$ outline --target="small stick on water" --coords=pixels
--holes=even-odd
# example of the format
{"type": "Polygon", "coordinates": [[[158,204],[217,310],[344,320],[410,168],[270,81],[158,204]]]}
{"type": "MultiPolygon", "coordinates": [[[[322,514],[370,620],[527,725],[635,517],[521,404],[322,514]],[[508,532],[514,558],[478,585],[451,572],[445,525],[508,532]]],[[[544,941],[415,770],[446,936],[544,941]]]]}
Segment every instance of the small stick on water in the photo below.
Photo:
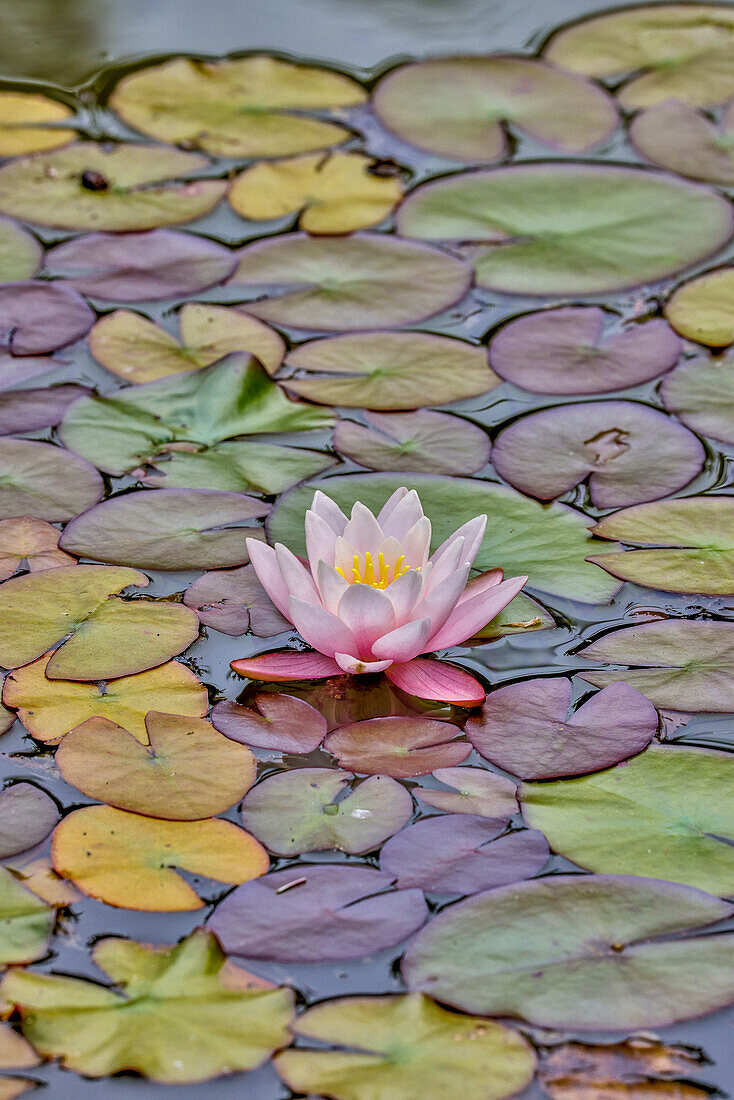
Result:
{"type": "Polygon", "coordinates": [[[284,884],[275,890],[275,894],[281,894],[306,883],[307,881],[306,877],[302,877],[284,884]]]}

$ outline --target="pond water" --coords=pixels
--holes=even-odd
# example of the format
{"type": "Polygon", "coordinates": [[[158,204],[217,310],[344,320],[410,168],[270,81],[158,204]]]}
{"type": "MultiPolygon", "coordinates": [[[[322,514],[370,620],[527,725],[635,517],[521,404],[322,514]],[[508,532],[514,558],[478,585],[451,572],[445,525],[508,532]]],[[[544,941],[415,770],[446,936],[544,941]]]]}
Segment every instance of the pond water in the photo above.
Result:
{"type": "MultiPolygon", "coordinates": [[[[350,949],[310,962],[285,924],[234,962],[295,995],[298,1008],[355,995],[406,993],[406,981],[442,1003],[507,1025],[485,1067],[471,1057],[441,1091],[474,1097],[703,1096],[733,1087],[731,966],[732,812],[734,545],[734,396],[731,190],[734,186],[733,5],[651,6],[641,24],[602,30],[590,44],[558,31],[623,5],[462,0],[273,0],[268,4],[179,0],[6,0],[0,58],[0,466],[0,651],[9,709],[0,762],[5,787],[55,799],[63,825],[48,802],[0,810],[3,863],[58,910],[52,935],[37,932],[4,961],[107,984],[91,953],[105,936],[171,946],[210,921],[224,944],[247,943],[253,914],[267,926],[268,905],[246,893],[265,850],[209,818],[241,825],[247,754],[201,743],[203,810],[184,839],[156,818],[155,784],[125,785],[134,746],[106,756],[104,725],[56,753],[60,736],[94,713],[139,726],[147,709],[187,715],[196,738],[206,690],[217,728],[254,747],[259,786],[289,772],[299,784],[245,803],[245,818],[289,886],[320,862],[378,869],[400,868],[405,923],[390,907],[351,936],[350,949]],[[261,528],[303,554],[303,517],[317,483],[346,510],[358,499],[377,509],[397,486],[415,487],[440,539],[485,510],[490,523],[476,566],[529,574],[528,588],[483,637],[444,652],[491,692],[481,710],[413,698],[384,680],[248,684],[229,662],[301,643],[245,573],[244,537],[261,528]],[[396,715],[393,744],[381,766],[334,739],[297,753],[287,740],[268,749],[227,702],[262,707],[284,692],[310,703],[332,728],[396,715]],[[340,812],[339,784],[312,809],[305,768],[337,769],[358,774],[355,797],[386,822],[379,839],[323,847],[298,837],[340,812]],[[691,1048],[630,1071],[631,1057],[582,1084],[548,1069],[570,1042],[609,1044],[652,1036],[691,1048]],[[471,53],[552,60],[436,69],[401,69],[412,60],[471,53]],[[490,874],[457,853],[451,830],[467,830],[469,850],[509,842],[519,849],[490,874]],[[428,720],[440,745],[425,768],[404,766],[404,741],[428,720]],[[498,956],[514,976],[503,995],[495,972],[467,991],[497,928],[498,956]],[[64,529],[66,559],[36,560],[59,533],[11,526],[26,513],[64,529]],[[230,80],[211,62],[233,54],[280,58],[230,80]],[[109,586],[83,597],[74,558],[108,567],[109,586]],[[10,92],[42,95],[61,114],[8,114],[10,92]],[[490,899],[486,916],[465,933],[450,918],[469,898],[490,899]],[[470,775],[483,786],[467,815],[448,794],[470,775]],[[411,822],[444,817],[444,832],[395,843],[411,822]],[[189,867],[160,890],[167,904],[151,903],[159,867],[189,867]],[[512,1042],[541,1072],[512,1075],[512,1042]],[[50,855],[64,882],[27,878],[50,855]],[[453,863],[461,886],[440,889],[437,862],[453,863]],[[30,664],[70,634],[57,667],[30,664]],[[108,799],[116,819],[69,816],[108,799]],[[522,897],[551,883],[534,919],[522,897]],[[364,785],[385,771],[394,776],[370,802],[364,785]],[[508,893],[509,918],[493,908],[489,886],[508,893]],[[13,450],[13,439],[53,444],[54,452],[13,450]],[[216,611],[224,598],[237,622],[223,631],[216,611]],[[37,829],[39,843],[19,853],[13,839],[37,829]],[[204,901],[175,909],[186,883],[204,901]],[[39,287],[73,291],[33,305],[39,287]],[[511,786],[523,778],[522,812],[513,812],[511,786]],[[584,903],[573,892],[580,882],[603,891],[584,903]],[[57,151],[38,144],[63,127],[57,151]],[[137,840],[122,817],[139,810],[137,840]],[[588,970],[573,975],[574,942],[588,970]],[[523,992],[528,968],[542,993],[523,992]],[[109,866],[87,866],[104,849],[109,866]]],[[[260,1100],[322,1094],[353,1098],[431,1097],[430,1041],[416,1054],[417,1018],[383,1025],[397,1047],[383,1082],[324,1081],[266,1057],[284,1042],[266,1037],[251,1073],[217,1077],[236,1055],[224,1014],[207,1027],[213,1079],[189,1084],[166,1026],[89,1023],[59,986],[57,1012],[45,1012],[20,982],[3,987],[14,1031],[80,1071],[15,1053],[0,1059],[0,1097],[21,1094],[3,1076],[46,1085],[49,1097],[249,1097],[260,1100]],[[144,1046],[148,1077],[103,1069],[111,1047],[128,1067],[144,1046]]],[[[195,966],[160,1019],[192,1038],[210,1010],[195,966]]],[[[345,1033],[336,1014],[325,1037],[350,1049],[376,1049],[369,1015],[345,1033]]],[[[292,705],[273,725],[300,738],[319,716],[292,705]]],[[[317,953],[320,914],[303,905],[303,939],[317,953]]]]}

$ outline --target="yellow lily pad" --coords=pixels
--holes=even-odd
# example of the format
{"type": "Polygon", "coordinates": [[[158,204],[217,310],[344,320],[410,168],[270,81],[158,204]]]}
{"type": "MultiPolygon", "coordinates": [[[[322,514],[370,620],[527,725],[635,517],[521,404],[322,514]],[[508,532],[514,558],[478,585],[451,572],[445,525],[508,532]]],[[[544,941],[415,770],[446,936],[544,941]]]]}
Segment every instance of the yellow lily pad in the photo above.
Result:
{"type": "Polygon", "coordinates": [[[7,157],[43,151],[65,145],[75,137],[75,131],[55,125],[73,117],[73,111],[63,103],[40,94],[4,90],[0,95],[0,156],[7,157]]]}
{"type": "Polygon", "coordinates": [[[664,311],[668,322],[683,337],[711,347],[724,347],[734,342],[734,267],[724,267],[704,274],[680,286],[667,301],[664,311]]]}
{"type": "MultiPolygon", "coordinates": [[[[28,1042],[7,1024],[0,1024],[0,1068],[5,1069],[19,1069],[37,1066],[41,1060],[28,1042]]],[[[2,1087],[0,1084],[0,1100],[3,1095],[2,1087]]]]}
{"type": "Polygon", "coordinates": [[[12,576],[25,561],[29,572],[38,572],[60,567],[77,565],[76,559],[58,548],[59,530],[44,520],[31,516],[19,516],[0,520],[0,582],[12,576]]]}

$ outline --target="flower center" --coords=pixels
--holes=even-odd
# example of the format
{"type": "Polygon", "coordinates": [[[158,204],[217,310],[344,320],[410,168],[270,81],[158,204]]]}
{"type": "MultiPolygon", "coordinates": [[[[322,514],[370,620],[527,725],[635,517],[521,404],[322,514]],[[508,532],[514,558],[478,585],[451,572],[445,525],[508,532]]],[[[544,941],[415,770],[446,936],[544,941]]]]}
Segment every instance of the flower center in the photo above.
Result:
{"type": "Polygon", "coordinates": [[[386,563],[384,553],[379,552],[376,569],[371,552],[366,552],[364,556],[364,564],[362,565],[359,555],[355,554],[353,558],[352,573],[351,577],[347,576],[344,570],[337,566],[336,570],[349,584],[365,584],[380,589],[385,589],[390,583],[409,571],[409,567],[404,564],[404,555],[399,556],[392,567],[386,563]]]}

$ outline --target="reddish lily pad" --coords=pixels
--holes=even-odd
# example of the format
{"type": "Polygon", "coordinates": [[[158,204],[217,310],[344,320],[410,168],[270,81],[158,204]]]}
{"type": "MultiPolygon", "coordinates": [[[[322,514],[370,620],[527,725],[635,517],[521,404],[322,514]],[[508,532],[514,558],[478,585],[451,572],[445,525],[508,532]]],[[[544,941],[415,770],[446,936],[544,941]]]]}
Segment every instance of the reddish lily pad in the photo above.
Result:
{"type": "Polygon", "coordinates": [[[465,728],[470,742],[481,755],[506,771],[525,779],[544,779],[599,771],[641,752],[652,740],[658,729],[658,714],[648,699],[623,682],[611,684],[571,713],[572,683],[566,677],[549,677],[521,681],[491,692],[478,715],[470,715],[465,728]]]}
{"type": "Polygon", "coordinates": [[[249,632],[259,637],[269,637],[292,629],[291,624],[284,618],[273,604],[256,575],[253,566],[248,564],[239,568],[228,570],[214,570],[199,577],[184,595],[183,603],[196,611],[202,624],[231,636],[239,636],[249,632]]]}
{"type": "Polygon", "coordinates": [[[59,447],[40,442],[0,437],[0,519],[26,515],[53,522],[61,522],[69,520],[96,503],[103,494],[104,484],[99,473],[91,463],[74,453],[59,447]]]}
{"type": "Polygon", "coordinates": [[[0,393],[0,435],[35,431],[57,425],[63,418],[69,406],[82,397],[89,396],[92,392],[89,388],[74,384],[63,384],[44,388],[19,390],[8,393],[0,393]]]}
{"type": "Polygon", "coordinates": [[[725,354],[721,357],[711,358],[701,356],[683,361],[664,381],[660,392],[664,405],[692,430],[725,442],[734,443],[734,355],[725,354]]]}
{"type": "Polygon", "coordinates": [[[454,416],[426,409],[410,413],[364,413],[365,424],[340,419],[334,431],[333,444],[336,450],[357,464],[373,470],[410,471],[438,474],[472,474],[482,469],[489,459],[491,447],[488,435],[481,427],[454,416]]]}
{"type": "Polygon", "coordinates": [[[665,321],[654,319],[623,328],[607,328],[607,315],[599,306],[567,306],[523,315],[505,324],[492,339],[489,348],[490,364],[501,377],[530,392],[548,394],[593,394],[610,392],[645,382],[669,370],[677,362],[682,342],[665,321]]]}
{"type": "Polygon", "coordinates": [[[45,521],[29,516],[20,516],[0,520],[0,581],[7,579],[24,566],[32,573],[76,564],[75,559],[58,548],[59,530],[45,521]]]}
{"type": "Polygon", "coordinates": [[[329,734],[324,743],[324,748],[338,758],[340,766],[362,774],[381,774],[401,778],[428,774],[437,768],[459,764],[470,753],[471,745],[458,739],[462,732],[450,723],[428,719],[404,717],[370,719],[345,725],[329,734]]]}
{"type": "Polygon", "coordinates": [[[446,767],[436,769],[432,774],[438,781],[454,789],[447,791],[419,786],[413,787],[413,792],[422,802],[447,813],[471,814],[506,824],[518,809],[515,782],[483,768],[473,767],[446,767]]]}
{"type": "Polygon", "coordinates": [[[718,125],[713,123],[706,115],[684,102],[672,98],[638,114],[632,122],[629,133],[630,140],[642,156],[652,163],[686,177],[726,186],[734,185],[734,105],[730,104],[718,125]]]}
{"type": "Polygon", "coordinates": [[[605,401],[553,407],[521,418],[499,433],[493,451],[493,463],[498,473],[517,489],[543,500],[549,500],[568,491],[588,477],[591,500],[599,508],[614,508],[656,499],[673,492],[687,484],[702,470],[705,457],[703,446],[695,436],[671,418],[637,402],[605,401]]]}
{"type": "Polygon", "coordinates": [[[342,864],[299,864],[270,874],[233,891],[221,902],[208,922],[226,952],[250,958],[262,958],[276,961],[313,963],[341,959],[362,958],[402,942],[425,922],[428,912],[422,892],[416,889],[395,890],[392,877],[367,866],[342,864]]]}
{"type": "Polygon", "coordinates": [[[303,700],[287,694],[260,692],[255,697],[256,710],[228,701],[219,703],[213,708],[211,718],[215,728],[233,740],[257,748],[300,754],[307,754],[319,747],[327,732],[327,722],[318,710],[303,700]]]}
{"type": "Polygon", "coordinates": [[[694,1074],[698,1074],[707,1059],[703,1052],[694,1047],[665,1043],[651,1036],[635,1035],[621,1042],[599,1044],[564,1042],[553,1046],[544,1052],[539,1068],[538,1081],[545,1093],[553,1100],[574,1100],[585,1093],[591,1096],[611,1087],[621,1100],[634,1100],[642,1088],[651,1097],[657,1095],[668,1100],[705,1100],[710,1094],[708,1087],[691,1083],[694,1074]]]}
{"type": "Polygon", "coordinates": [[[81,296],[70,287],[31,280],[0,286],[0,342],[13,356],[35,356],[47,353],[74,342],[87,334],[96,316],[81,296]]]}
{"type": "Polygon", "coordinates": [[[39,843],[51,832],[59,818],[58,808],[54,800],[43,790],[29,782],[19,782],[5,788],[0,794],[0,859],[5,859],[27,850],[39,843]]]}
{"type": "Polygon", "coordinates": [[[14,355],[5,351],[0,350],[0,390],[5,390],[56,370],[66,365],[62,360],[47,356],[14,355]]]}

